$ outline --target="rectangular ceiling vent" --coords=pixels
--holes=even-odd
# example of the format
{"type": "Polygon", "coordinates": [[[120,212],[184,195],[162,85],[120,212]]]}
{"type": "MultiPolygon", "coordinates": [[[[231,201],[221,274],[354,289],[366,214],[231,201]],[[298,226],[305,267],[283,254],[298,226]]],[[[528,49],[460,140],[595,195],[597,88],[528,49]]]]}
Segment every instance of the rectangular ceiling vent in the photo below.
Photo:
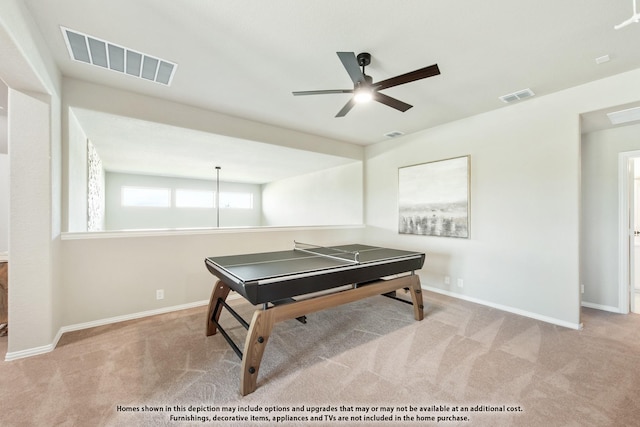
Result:
{"type": "Polygon", "coordinates": [[[126,48],[61,26],[61,28],[71,59],[125,74],[170,86],[178,64],[126,48]]]}
{"type": "Polygon", "coordinates": [[[636,121],[640,120],[640,107],[633,108],[607,113],[607,115],[611,123],[615,125],[620,124],[636,121]]]}
{"type": "Polygon", "coordinates": [[[532,90],[527,88],[516,92],[505,95],[499,97],[499,99],[505,103],[511,103],[524,99],[531,97],[535,95],[532,91],[532,90]]]}
{"type": "Polygon", "coordinates": [[[385,134],[384,135],[385,137],[392,138],[396,138],[404,135],[404,133],[400,131],[392,131],[385,134]]]}

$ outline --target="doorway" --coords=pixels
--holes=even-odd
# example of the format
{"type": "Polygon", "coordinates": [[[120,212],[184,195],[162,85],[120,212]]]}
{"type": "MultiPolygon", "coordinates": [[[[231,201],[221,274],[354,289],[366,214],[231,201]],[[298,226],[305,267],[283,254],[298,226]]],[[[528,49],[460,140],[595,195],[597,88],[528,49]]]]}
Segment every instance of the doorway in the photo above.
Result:
{"type": "Polygon", "coordinates": [[[8,329],[8,272],[9,250],[8,246],[9,232],[9,168],[8,143],[8,88],[0,78],[0,337],[6,336],[8,329]]]}
{"type": "Polygon", "coordinates": [[[633,164],[630,166],[633,182],[629,185],[632,186],[630,197],[633,199],[628,202],[632,208],[633,218],[631,222],[633,233],[630,244],[631,250],[633,257],[631,258],[633,267],[630,269],[633,273],[630,277],[630,311],[636,313],[640,313],[640,157],[635,157],[629,160],[633,164]]]}
{"type": "Polygon", "coordinates": [[[633,312],[640,313],[640,150],[619,153],[619,198],[620,202],[619,211],[619,252],[620,256],[619,289],[620,312],[625,313],[633,312]]]}
{"type": "Polygon", "coordinates": [[[8,152],[9,148],[8,139],[8,88],[0,75],[0,259],[1,261],[8,251],[8,243],[9,193],[9,159],[8,152]]]}

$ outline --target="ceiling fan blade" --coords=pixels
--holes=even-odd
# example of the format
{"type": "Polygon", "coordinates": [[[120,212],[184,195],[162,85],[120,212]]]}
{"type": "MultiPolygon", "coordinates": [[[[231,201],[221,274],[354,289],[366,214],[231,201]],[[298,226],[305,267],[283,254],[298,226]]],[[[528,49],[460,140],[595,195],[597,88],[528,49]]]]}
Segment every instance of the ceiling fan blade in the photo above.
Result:
{"type": "Polygon", "coordinates": [[[334,90],[325,90],[303,91],[296,91],[292,92],[293,96],[310,95],[330,94],[349,93],[353,93],[353,89],[336,89],[334,90]]]}
{"type": "Polygon", "coordinates": [[[373,97],[374,100],[381,103],[398,110],[404,112],[413,107],[412,106],[399,100],[378,92],[374,92],[373,97]]]}
{"type": "Polygon", "coordinates": [[[338,55],[344,67],[348,73],[354,84],[365,81],[365,78],[361,70],[356,57],[353,52],[337,52],[337,56],[338,55]]]}
{"type": "Polygon", "coordinates": [[[378,90],[384,89],[395,86],[430,77],[441,74],[437,64],[435,64],[430,66],[401,75],[378,82],[373,85],[378,90]]]}
{"type": "Polygon", "coordinates": [[[356,103],[355,99],[352,97],[345,105],[337,114],[335,117],[343,117],[353,108],[356,103]]]}

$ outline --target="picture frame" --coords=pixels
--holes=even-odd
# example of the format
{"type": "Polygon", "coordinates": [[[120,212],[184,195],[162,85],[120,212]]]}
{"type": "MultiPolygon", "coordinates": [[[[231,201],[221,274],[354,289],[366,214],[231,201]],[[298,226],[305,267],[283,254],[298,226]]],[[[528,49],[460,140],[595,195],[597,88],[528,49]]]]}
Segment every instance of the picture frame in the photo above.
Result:
{"type": "Polygon", "coordinates": [[[405,234],[459,238],[470,238],[470,155],[457,157],[402,167],[398,168],[398,233],[405,234]]]}

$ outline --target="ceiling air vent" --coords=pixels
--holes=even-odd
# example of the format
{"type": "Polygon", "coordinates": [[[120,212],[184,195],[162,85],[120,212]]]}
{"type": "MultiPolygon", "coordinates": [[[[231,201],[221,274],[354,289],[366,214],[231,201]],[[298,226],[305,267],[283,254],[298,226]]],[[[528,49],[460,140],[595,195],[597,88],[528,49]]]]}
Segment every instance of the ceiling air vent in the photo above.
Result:
{"type": "Polygon", "coordinates": [[[166,85],[170,85],[178,64],[126,48],[67,28],[61,27],[71,59],[136,77],[166,85]]]}
{"type": "Polygon", "coordinates": [[[505,103],[511,103],[527,98],[531,97],[535,95],[531,90],[527,88],[516,92],[504,95],[499,97],[499,99],[505,103]]]}
{"type": "Polygon", "coordinates": [[[385,137],[392,138],[396,138],[404,135],[404,133],[400,131],[392,131],[385,134],[384,135],[385,137]]]}

